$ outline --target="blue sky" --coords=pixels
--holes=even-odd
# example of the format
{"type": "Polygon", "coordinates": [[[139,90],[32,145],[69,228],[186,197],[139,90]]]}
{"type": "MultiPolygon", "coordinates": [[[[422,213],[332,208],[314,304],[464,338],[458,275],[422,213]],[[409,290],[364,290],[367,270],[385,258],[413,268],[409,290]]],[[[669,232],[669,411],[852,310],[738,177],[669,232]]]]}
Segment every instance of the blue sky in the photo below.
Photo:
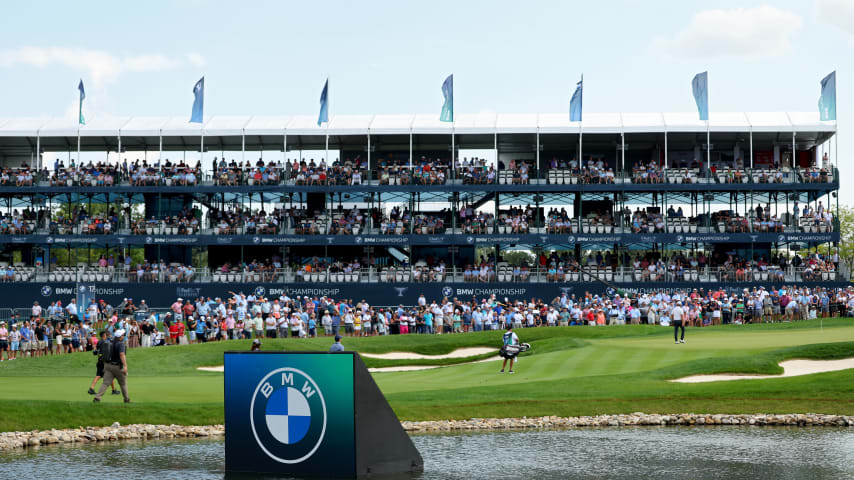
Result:
{"type": "MultiPolygon", "coordinates": [[[[854,109],[851,85],[854,80],[854,3],[850,0],[811,0],[756,3],[740,1],[633,1],[566,2],[510,1],[224,2],[180,0],[171,2],[14,2],[4,6],[6,21],[0,35],[0,117],[74,115],[78,78],[86,82],[88,119],[98,115],[190,115],[193,82],[206,75],[206,115],[316,114],[320,90],[327,75],[331,76],[331,114],[440,112],[442,100],[440,86],[447,73],[455,74],[455,108],[458,113],[497,112],[565,112],[579,74],[585,77],[584,108],[588,112],[694,111],[689,81],[697,71],[709,70],[711,111],[816,111],[820,78],[837,69],[840,155],[854,151],[854,134],[846,131],[846,119],[854,109]]],[[[854,191],[842,198],[854,204],[854,191]]],[[[854,173],[842,163],[845,177],[854,173]]]]}

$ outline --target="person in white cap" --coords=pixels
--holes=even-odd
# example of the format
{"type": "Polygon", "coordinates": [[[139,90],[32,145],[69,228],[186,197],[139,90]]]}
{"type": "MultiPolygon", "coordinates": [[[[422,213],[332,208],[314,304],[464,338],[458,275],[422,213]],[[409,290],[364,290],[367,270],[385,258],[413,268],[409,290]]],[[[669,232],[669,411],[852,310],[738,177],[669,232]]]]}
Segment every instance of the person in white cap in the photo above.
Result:
{"type": "Polygon", "coordinates": [[[107,388],[111,384],[114,379],[118,381],[125,403],[131,403],[128,393],[127,382],[128,368],[127,370],[126,347],[124,341],[125,329],[119,329],[114,332],[112,341],[106,342],[101,352],[104,358],[104,373],[102,385],[100,389],[93,399],[93,403],[99,403],[107,388]]]}

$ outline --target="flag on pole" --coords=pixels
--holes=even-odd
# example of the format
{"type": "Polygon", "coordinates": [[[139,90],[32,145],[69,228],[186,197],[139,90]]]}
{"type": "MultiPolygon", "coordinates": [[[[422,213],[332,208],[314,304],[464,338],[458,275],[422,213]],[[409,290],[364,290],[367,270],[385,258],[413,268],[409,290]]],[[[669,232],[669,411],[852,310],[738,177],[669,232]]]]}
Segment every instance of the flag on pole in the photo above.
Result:
{"type": "Polygon", "coordinates": [[[708,72],[706,71],[695,75],[692,82],[693,95],[698,109],[700,120],[707,121],[709,120],[708,89],[708,72]]]}
{"type": "Polygon", "coordinates": [[[454,111],[453,88],[453,74],[450,74],[445,80],[442,85],[442,93],[444,97],[444,101],[440,116],[440,121],[445,122],[454,122],[454,111]]]}
{"type": "Polygon", "coordinates": [[[576,90],[571,98],[570,105],[570,121],[582,121],[582,113],[583,81],[583,73],[581,79],[577,84],[576,90]]]}
{"type": "Polygon", "coordinates": [[[821,121],[834,121],[837,119],[836,114],[836,85],[835,70],[821,80],[821,95],[818,103],[821,121]]]}
{"type": "Polygon", "coordinates": [[[81,78],[78,86],[79,94],[79,112],[78,121],[79,125],[85,125],[85,121],[84,116],[82,112],[82,107],[85,96],[84,85],[81,78]]]}
{"type": "Polygon", "coordinates": [[[195,85],[193,89],[194,100],[190,122],[193,123],[203,123],[203,114],[204,92],[204,77],[202,77],[195,85]]]}
{"type": "Polygon", "coordinates": [[[328,123],[328,85],[329,81],[327,77],[320,98],[320,110],[318,118],[317,125],[319,126],[323,123],[328,123]]]}

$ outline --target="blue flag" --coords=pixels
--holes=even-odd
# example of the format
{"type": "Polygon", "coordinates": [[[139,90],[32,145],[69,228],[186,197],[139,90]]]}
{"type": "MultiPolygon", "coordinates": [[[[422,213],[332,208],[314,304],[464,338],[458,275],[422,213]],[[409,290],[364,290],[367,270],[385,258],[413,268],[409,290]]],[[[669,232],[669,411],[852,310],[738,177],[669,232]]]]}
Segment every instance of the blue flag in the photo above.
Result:
{"type": "Polygon", "coordinates": [[[82,108],[83,102],[85,98],[85,92],[84,85],[81,78],[78,86],[79,94],[79,112],[78,121],[79,125],[85,125],[85,120],[82,112],[82,108]]]}
{"type": "Polygon", "coordinates": [[[821,80],[821,93],[818,105],[819,105],[820,119],[822,121],[834,121],[837,119],[836,114],[836,80],[835,76],[836,72],[834,71],[821,80]]]}
{"type": "Polygon", "coordinates": [[[698,109],[700,120],[708,121],[709,117],[708,92],[708,72],[703,72],[698,74],[693,78],[692,85],[693,95],[698,109]]]}
{"type": "Polygon", "coordinates": [[[583,81],[583,74],[580,81],[577,84],[576,90],[571,98],[570,105],[570,121],[582,121],[582,113],[583,81]]]}
{"type": "Polygon", "coordinates": [[[318,118],[317,125],[319,126],[323,123],[328,123],[328,85],[329,81],[327,77],[320,98],[320,110],[318,118]]]}
{"type": "Polygon", "coordinates": [[[194,100],[190,122],[193,123],[203,123],[203,114],[204,92],[204,77],[202,77],[195,85],[193,89],[194,96],[194,100]]]}
{"type": "Polygon", "coordinates": [[[442,85],[442,93],[444,97],[444,101],[440,116],[440,121],[445,122],[454,122],[454,110],[453,87],[453,74],[450,74],[445,80],[442,85]]]}

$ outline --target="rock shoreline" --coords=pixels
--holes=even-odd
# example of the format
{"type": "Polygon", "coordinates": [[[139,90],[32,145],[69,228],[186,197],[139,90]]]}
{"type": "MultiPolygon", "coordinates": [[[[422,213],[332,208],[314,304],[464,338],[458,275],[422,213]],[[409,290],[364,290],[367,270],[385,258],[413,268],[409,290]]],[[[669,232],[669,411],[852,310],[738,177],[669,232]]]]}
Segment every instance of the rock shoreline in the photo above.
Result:
{"type": "MultiPolygon", "coordinates": [[[[420,421],[404,421],[400,423],[407,432],[416,433],[467,431],[582,428],[590,427],[677,426],[716,426],[721,425],[819,427],[854,427],[854,416],[819,414],[742,414],[738,415],[718,414],[677,414],[669,415],[635,413],[631,414],[571,417],[552,416],[512,418],[474,418],[466,420],[420,421]]],[[[56,444],[79,445],[100,442],[139,439],[146,440],[221,436],[225,434],[224,425],[196,426],[136,424],[124,426],[115,423],[108,427],[82,427],[71,429],[0,433],[0,451],[18,450],[56,444]]]]}
{"type": "Polygon", "coordinates": [[[6,432],[0,433],[0,451],[4,451],[31,448],[37,448],[41,446],[58,444],[75,445],[123,440],[140,439],[167,439],[220,436],[224,434],[224,425],[198,426],[160,425],[137,424],[122,426],[117,422],[108,427],[80,427],[76,429],[48,430],[24,432],[6,432]]]}
{"type": "Polygon", "coordinates": [[[572,417],[559,417],[553,416],[513,418],[476,418],[465,420],[401,422],[406,431],[414,433],[513,429],[558,429],[588,427],[655,426],[707,426],[730,425],[759,426],[801,426],[854,427],[854,416],[817,414],[813,413],[801,414],[741,414],[737,415],[719,414],[696,414],[692,413],[667,415],[638,413],[627,414],[572,417]]]}

